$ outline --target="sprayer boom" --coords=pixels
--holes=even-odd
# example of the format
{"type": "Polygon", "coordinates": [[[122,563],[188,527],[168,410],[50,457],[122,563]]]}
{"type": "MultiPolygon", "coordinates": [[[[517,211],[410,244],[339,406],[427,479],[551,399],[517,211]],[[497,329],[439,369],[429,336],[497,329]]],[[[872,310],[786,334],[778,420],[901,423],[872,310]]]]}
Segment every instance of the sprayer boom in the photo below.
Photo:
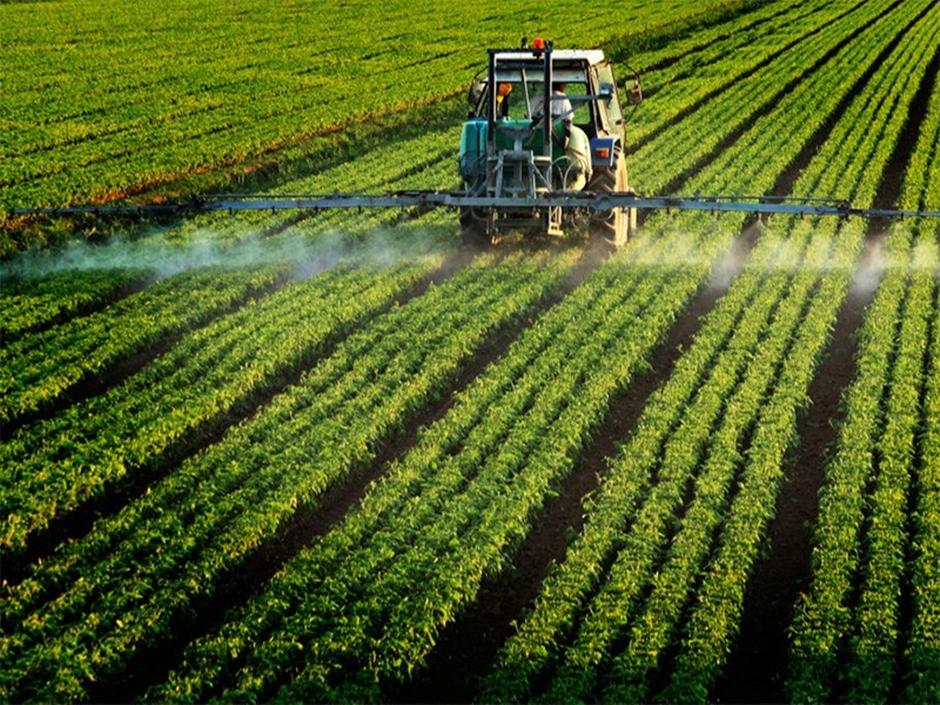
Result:
{"type": "Polygon", "coordinates": [[[627,192],[549,192],[530,197],[472,195],[462,192],[418,191],[402,191],[381,195],[352,193],[282,195],[278,194],[215,194],[203,195],[186,202],[142,205],[81,206],[14,209],[14,216],[37,215],[57,216],[78,214],[107,215],[180,215],[198,212],[225,211],[229,212],[267,210],[306,210],[394,208],[426,210],[442,207],[450,209],[503,208],[516,210],[554,208],[579,210],[591,214],[603,214],[617,208],[646,210],[726,212],[747,213],[761,215],[780,214],[800,216],[826,216],[874,218],[940,218],[940,210],[918,210],[858,208],[846,201],[822,198],[724,195],[709,195],[650,197],[627,192]]]}

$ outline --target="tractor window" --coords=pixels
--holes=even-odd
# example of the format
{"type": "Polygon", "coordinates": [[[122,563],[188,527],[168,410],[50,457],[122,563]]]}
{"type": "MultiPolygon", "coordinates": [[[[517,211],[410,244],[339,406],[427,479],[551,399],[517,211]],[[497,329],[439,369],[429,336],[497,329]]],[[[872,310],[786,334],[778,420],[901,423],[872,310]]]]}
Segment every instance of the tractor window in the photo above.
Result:
{"type": "MultiPolygon", "coordinates": [[[[591,123],[590,105],[585,101],[577,99],[578,97],[587,95],[585,83],[566,83],[564,91],[570,102],[573,109],[571,117],[572,123],[586,125],[591,123]]],[[[542,101],[544,82],[530,82],[528,87],[531,104],[535,107],[537,113],[542,101]]]]}
{"type": "Polygon", "coordinates": [[[613,86],[614,94],[611,100],[599,105],[605,106],[609,124],[608,129],[617,129],[617,126],[621,124],[623,117],[619,100],[616,94],[617,90],[612,68],[608,63],[598,68],[598,79],[600,84],[608,84],[613,86]]]}
{"type": "Polygon", "coordinates": [[[497,91],[497,118],[502,119],[507,118],[513,120],[520,120],[527,117],[526,101],[522,83],[508,83],[498,84],[505,87],[497,91]],[[508,90],[505,86],[509,86],[508,90]]]}
{"type": "Polygon", "coordinates": [[[574,124],[586,125],[591,123],[591,117],[590,106],[588,102],[582,100],[578,100],[578,96],[585,96],[587,93],[585,84],[581,83],[571,83],[566,86],[566,92],[571,102],[574,109],[572,120],[574,124]]]}

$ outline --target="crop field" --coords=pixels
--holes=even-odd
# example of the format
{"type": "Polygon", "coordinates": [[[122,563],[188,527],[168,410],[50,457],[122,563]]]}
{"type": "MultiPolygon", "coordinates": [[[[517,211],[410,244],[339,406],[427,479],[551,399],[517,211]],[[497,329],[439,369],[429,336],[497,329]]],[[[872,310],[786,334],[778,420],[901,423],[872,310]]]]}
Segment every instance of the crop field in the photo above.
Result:
{"type": "Polygon", "coordinates": [[[630,182],[641,194],[759,194],[834,198],[861,208],[940,209],[940,4],[934,0],[732,0],[526,3],[284,2],[53,0],[0,5],[0,701],[607,702],[939,702],[940,698],[940,327],[938,221],[649,212],[626,247],[610,254],[577,239],[529,242],[512,236],[487,251],[462,248],[456,212],[385,210],[187,215],[153,220],[14,216],[13,207],[182,201],[205,192],[304,194],[458,189],[457,155],[469,81],[486,63],[486,49],[544,35],[559,48],[602,48],[613,60],[622,93],[640,71],[646,97],[626,123],[630,182]]]}

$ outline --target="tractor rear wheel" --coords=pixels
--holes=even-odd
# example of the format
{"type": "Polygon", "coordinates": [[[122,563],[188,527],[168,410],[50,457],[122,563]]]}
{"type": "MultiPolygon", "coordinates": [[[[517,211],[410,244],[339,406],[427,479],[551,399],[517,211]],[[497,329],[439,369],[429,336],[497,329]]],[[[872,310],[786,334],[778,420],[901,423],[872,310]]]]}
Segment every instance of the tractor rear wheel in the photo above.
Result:
{"type": "MultiPolygon", "coordinates": [[[[631,208],[613,208],[605,217],[601,216],[591,220],[590,231],[592,237],[602,240],[615,248],[619,248],[625,245],[636,226],[636,210],[631,208]]],[[[631,191],[627,185],[627,174],[625,160],[618,149],[615,168],[596,168],[587,190],[596,193],[627,192],[631,191]]]]}

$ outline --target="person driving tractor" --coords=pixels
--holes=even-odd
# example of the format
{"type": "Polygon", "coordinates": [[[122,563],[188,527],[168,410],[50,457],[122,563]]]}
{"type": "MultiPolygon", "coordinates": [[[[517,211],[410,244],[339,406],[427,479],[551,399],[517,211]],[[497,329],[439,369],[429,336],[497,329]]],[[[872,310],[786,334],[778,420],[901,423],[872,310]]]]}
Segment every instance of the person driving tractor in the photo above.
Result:
{"type": "MultiPolygon", "coordinates": [[[[567,83],[559,82],[552,83],[551,106],[551,115],[554,120],[558,119],[564,122],[566,127],[570,127],[572,120],[572,116],[573,110],[572,105],[566,94],[567,83]]],[[[532,113],[534,117],[540,116],[543,111],[543,105],[544,100],[543,95],[539,94],[533,101],[532,106],[532,113]]]]}

